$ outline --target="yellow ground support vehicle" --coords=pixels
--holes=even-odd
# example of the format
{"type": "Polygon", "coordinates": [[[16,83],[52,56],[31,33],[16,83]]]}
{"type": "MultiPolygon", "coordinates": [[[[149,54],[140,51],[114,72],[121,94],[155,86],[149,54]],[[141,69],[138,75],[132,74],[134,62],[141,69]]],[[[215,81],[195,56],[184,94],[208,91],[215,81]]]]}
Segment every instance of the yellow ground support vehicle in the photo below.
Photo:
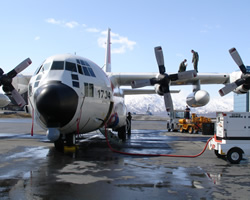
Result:
{"type": "Polygon", "coordinates": [[[191,119],[180,119],[179,122],[179,129],[181,133],[186,132],[191,133],[189,134],[195,133],[199,133],[197,132],[202,131],[203,125],[206,124],[211,123],[212,125],[212,122],[210,118],[204,117],[203,116],[197,117],[198,116],[194,113],[192,113],[192,115],[191,119]]]}

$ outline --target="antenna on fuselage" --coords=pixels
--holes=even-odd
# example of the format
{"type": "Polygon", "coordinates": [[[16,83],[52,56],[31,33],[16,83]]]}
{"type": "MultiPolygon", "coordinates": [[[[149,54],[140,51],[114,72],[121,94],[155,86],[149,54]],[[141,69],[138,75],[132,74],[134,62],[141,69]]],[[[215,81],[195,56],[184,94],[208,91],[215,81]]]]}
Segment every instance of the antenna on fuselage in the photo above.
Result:
{"type": "Polygon", "coordinates": [[[106,51],[105,64],[104,71],[107,72],[111,72],[111,50],[110,45],[111,47],[110,37],[110,33],[111,29],[109,28],[108,27],[107,42],[106,51]]]}

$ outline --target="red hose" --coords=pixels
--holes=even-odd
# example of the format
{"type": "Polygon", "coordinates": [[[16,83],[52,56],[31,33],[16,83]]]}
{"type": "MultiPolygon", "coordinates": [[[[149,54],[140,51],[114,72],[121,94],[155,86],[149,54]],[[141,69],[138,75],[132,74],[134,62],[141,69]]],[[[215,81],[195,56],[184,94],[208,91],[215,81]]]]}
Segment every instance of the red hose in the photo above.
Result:
{"type": "Polygon", "coordinates": [[[182,155],[166,154],[145,154],[133,153],[129,153],[120,151],[113,149],[108,140],[107,133],[107,129],[105,124],[105,135],[107,144],[111,151],[115,152],[116,153],[127,155],[138,156],[155,156],[160,157],[158,156],[171,157],[177,157],[190,158],[194,158],[199,156],[203,154],[205,151],[209,142],[213,137],[212,137],[208,139],[204,148],[199,154],[193,155],[182,155]]]}

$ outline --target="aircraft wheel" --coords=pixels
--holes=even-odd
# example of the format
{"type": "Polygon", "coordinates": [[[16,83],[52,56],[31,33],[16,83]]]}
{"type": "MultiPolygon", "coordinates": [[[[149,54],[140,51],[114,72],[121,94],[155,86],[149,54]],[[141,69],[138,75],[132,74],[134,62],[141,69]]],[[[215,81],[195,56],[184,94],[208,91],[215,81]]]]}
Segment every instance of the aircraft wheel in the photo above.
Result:
{"type": "Polygon", "coordinates": [[[60,135],[59,139],[54,142],[55,149],[58,151],[63,152],[64,148],[64,142],[62,138],[62,135],[60,135]]]}
{"type": "Polygon", "coordinates": [[[66,134],[66,145],[68,146],[72,146],[76,144],[76,138],[74,133],[70,133],[72,134],[66,134]]]}
{"type": "Polygon", "coordinates": [[[232,164],[238,164],[242,159],[242,150],[238,148],[233,148],[229,150],[227,154],[227,160],[232,164]]]}

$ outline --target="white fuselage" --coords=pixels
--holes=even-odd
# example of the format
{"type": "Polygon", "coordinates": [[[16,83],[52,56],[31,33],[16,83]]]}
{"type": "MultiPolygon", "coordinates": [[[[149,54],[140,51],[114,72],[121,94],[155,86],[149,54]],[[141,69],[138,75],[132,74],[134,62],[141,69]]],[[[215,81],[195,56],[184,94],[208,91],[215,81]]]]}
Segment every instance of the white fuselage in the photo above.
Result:
{"type": "MultiPolygon", "coordinates": [[[[36,72],[29,82],[29,108],[30,112],[35,111],[34,115],[38,124],[45,129],[50,128],[57,128],[61,134],[75,133],[77,132],[84,133],[96,130],[106,123],[114,112],[119,112],[119,103],[117,108],[110,80],[100,67],[91,61],[82,57],[71,55],[59,55],[48,58],[36,72]]],[[[126,111],[122,113],[126,115],[126,111]]],[[[123,101],[120,98],[119,101],[123,101]]]]}

